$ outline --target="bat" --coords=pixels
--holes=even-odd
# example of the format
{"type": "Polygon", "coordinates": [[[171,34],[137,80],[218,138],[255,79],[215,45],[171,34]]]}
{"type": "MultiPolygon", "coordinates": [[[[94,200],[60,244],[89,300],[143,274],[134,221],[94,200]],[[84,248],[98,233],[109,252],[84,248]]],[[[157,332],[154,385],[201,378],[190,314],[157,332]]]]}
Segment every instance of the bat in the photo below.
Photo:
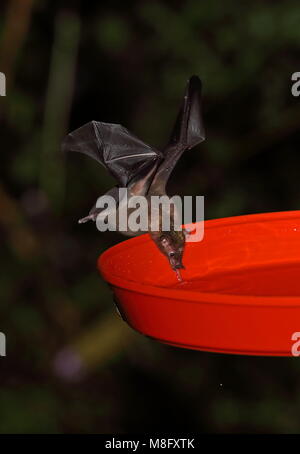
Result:
{"type": "MultiPolygon", "coordinates": [[[[158,150],[142,141],[121,125],[94,121],[88,123],[67,135],[62,144],[62,151],[73,151],[83,153],[91,157],[103,165],[116,180],[117,185],[106,193],[115,199],[117,210],[120,204],[119,195],[119,187],[126,188],[127,194],[127,200],[136,195],[145,196],[150,202],[151,196],[167,196],[166,185],[173,170],[184,151],[188,150],[205,140],[205,134],[202,117],[201,106],[201,82],[198,76],[192,76],[188,81],[181,106],[169,141],[162,151],[158,150]]],[[[161,219],[164,213],[160,211],[156,214],[158,218],[158,228],[154,229],[149,225],[147,230],[160,251],[167,257],[170,265],[180,279],[179,269],[183,268],[182,259],[187,231],[174,229],[176,213],[174,206],[167,212],[171,219],[169,231],[163,231],[161,219]]],[[[80,219],[79,224],[90,220],[95,221],[102,209],[94,205],[88,216],[80,219]]],[[[136,236],[137,232],[128,231],[122,233],[131,236],[136,236]]]]}

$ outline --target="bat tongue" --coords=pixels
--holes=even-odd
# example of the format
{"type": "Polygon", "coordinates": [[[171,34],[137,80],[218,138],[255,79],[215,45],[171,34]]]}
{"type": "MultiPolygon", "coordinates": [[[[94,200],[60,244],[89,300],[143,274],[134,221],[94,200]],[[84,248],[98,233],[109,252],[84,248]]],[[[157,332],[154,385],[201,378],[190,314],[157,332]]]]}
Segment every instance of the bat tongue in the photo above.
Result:
{"type": "Polygon", "coordinates": [[[176,276],[178,281],[181,282],[183,281],[183,278],[182,277],[179,269],[177,269],[175,270],[176,276]]]}

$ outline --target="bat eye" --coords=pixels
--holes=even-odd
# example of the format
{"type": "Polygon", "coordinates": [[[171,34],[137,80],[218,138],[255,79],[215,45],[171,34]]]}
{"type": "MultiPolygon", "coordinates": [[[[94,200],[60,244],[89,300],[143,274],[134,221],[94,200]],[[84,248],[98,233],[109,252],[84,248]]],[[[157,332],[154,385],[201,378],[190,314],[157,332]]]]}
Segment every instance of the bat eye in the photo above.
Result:
{"type": "Polygon", "coordinates": [[[170,257],[174,257],[175,256],[175,252],[170,252],[169,255],[170,257]]]}

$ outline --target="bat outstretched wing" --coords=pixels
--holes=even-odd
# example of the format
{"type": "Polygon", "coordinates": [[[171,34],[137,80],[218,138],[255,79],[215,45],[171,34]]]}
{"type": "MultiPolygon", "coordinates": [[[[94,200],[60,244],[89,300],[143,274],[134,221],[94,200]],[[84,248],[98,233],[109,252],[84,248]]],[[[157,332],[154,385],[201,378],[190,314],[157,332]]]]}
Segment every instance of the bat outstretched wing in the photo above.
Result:
{"type": "Polygon", "coordinates": [[[205,134],[201,109],[201,91],[202,85],[198,76],[192,76],[188,81],[183,100],[171,137],[164,153],[164,160],[160,165],[151,184],[150,193],[164,193],[166,189],[166,185],[170,175],[184,151],[190,149],[205,140],[205,134]]]}
{"type": "Polygon", "coordinates": [[[201,95],[202,85],[198,76],[192,76],[188,81],[181,108],[177,117],[170,141],[170,145],[175,144],[184,151],[193,147],[205,140],[205,133],[202,116],[201,101],[201,95]]]}
{"type": "Polygon", "coordinates": [[[120,186],[125,187],[131,182],[144,175],[153,167],[157,165],[158,161],[161,157],[161,153],[153,148],[146,144],[121,125],[94,121],[93,120],[67,135],[62,144],[62,150],[80,152],[89,156],[101,163],[115,178],[120,186]]]}

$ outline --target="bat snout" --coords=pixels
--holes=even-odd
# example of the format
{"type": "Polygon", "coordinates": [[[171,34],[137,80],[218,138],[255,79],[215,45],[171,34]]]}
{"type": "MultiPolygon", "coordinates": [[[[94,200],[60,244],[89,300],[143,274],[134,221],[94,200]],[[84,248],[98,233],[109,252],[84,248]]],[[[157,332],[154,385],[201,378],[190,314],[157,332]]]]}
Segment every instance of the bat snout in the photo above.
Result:
{"type": "Polygon", "coordinates": [[[185,268],[182,263],[177,264],[175,265],[175,269],[184,269],[185,268]]]}
{"type": "Polygon", "coordinates": [[[169,261],[171,266],[173,270],[184,269],[184,267],[182,263],[182,257],[179,255],[175,255],[173,256],[169,256],[169,261]]]}

